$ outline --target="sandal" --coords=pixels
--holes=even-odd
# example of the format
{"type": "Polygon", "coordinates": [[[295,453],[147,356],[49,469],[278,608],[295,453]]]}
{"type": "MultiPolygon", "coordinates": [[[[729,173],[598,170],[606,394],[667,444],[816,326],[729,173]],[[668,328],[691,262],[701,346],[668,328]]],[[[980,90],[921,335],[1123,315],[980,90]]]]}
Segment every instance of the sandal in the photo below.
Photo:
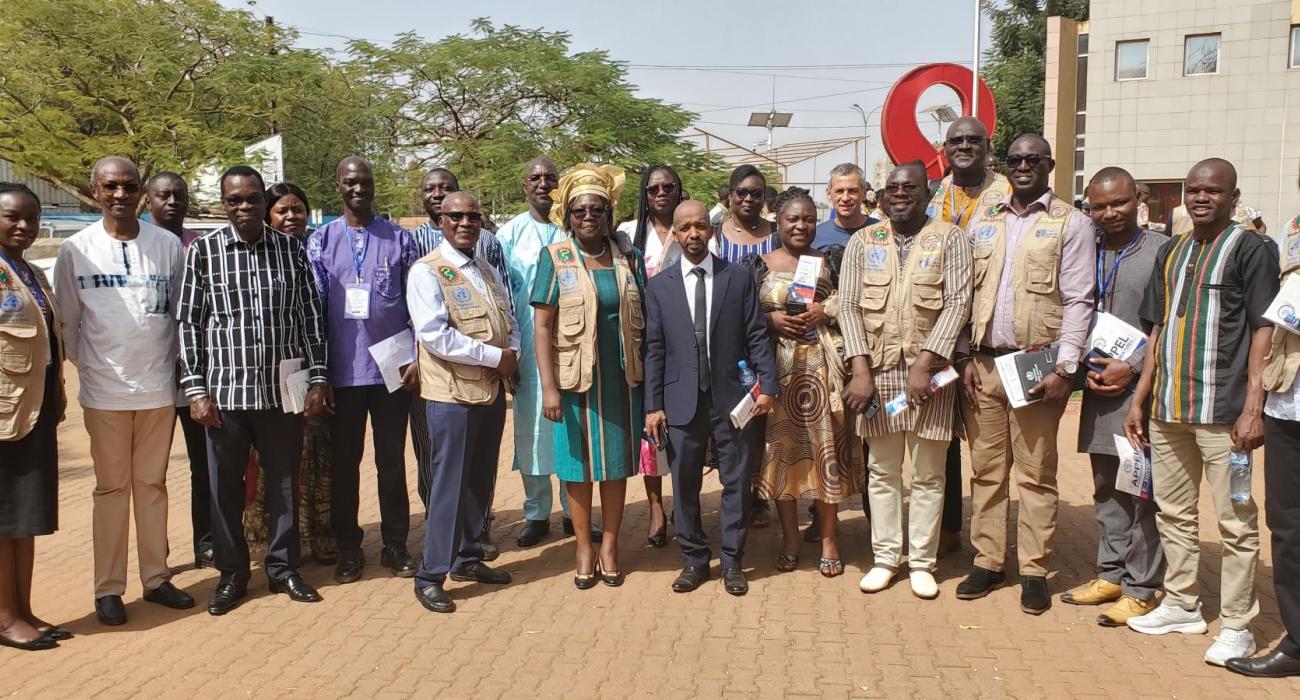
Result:
{"type": "Polygon", "coordinates": [[[787,554],[781,553],[776,557],[775,568],[781,572],[792,572],[798,567],[798,559],[797,555],[787,554]]]}
{"type": "Polygon", "coordinates": [[[834,559],[823,557],[819,560],[818,570],[824,577],[831,578],[839,576],[844,573],[844,565],[841,559],[834,559]]]}

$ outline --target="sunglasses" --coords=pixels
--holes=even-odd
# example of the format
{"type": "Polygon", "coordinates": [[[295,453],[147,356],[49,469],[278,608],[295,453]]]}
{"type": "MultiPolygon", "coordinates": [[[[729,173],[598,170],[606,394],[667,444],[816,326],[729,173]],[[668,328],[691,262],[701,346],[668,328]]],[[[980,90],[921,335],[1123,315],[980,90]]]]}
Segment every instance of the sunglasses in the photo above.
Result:
{"type": "Polygon", "coordinates": [[[229,208],[237,208],[247,203],[252,206],[256,206],[261,205],[264,201],[264,196],[261,194],[255,194],[246,198],[232,195],[224,197],[222,201],[229,208]]]}
{"type": "Polygon", "coordinates": [[[587,209],[573,209],[570,213],[573,218],[578,219],[596,219],[603,218],[607,215],[607,210],[601,206],[587,209]]]}
{"type": "Polygon", "coordinates": [[[743,200],[749,198],[760,200],[762,199],[765,193],[763,189],[750,189],[738,188],[732,191],[737,199],[743,200]]]}
{"type": "Polygon", "coordinates": [[[100,190],[111,193],[120,190],[128,194],[134,194],[140,191],[140,184],[131,182],[125,183],[101,182],[96,185],[100,190]]]}
{"type": "Polygon", "coordinates": [[[465,219],[472,223],[482,223],[483,216],[481,212],[466,212],[442,211],[441,215],[447,218],[454,223],[459,223],[465,219]]]}
{"type": "Polygon", "coordinates": [[[676,192],[678,188],[677,183],[669,182],[661,185],[650,185],[646,187],[646,192],[651,195],[657,195],[661,193],[670,195],[676,192]]]}
{"type": "Polygon", "coordinates": [[[921,189],[916,185],[912,183],[904,183],[902,184],[887,184],[884,189],[888,194],[906,193],[911,194],[921,189]]]}
{"type": "Polygon", "coordinates": [[[1037,167],[1049,157],[1037,154],[1031,154],[1026,156],[1012,155],[1007,156],[1004,160],[1007,166],[1012,170],[1017,169],[1023,164],[1027,164],[1031,168],[1037,167]]]}
{"type": "Polygon", "coordinates": [[[978,135],[964,135],[951,137],[946,140],[946,145],[954,147],[959,147],[964,144],[979,145],[986,141],[986,137],[978,135]]]}

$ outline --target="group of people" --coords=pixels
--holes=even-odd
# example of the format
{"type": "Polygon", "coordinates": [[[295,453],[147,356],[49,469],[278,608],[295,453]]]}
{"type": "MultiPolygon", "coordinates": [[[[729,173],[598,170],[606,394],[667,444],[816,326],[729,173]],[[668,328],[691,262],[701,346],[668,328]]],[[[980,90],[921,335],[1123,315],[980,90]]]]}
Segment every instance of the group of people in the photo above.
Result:
{"type": "Polygon", "coordinates": [[[1058,426],[1072,391],[1084,390],[1078,445],[1091,459],[1099,537],[1097,577],[1060,595],[1070,605],[1106,605],[1097,622],[1149,634],[1206,632],[1197,587],[1199,484],[1208,480],[1223,541],[1221,628],[1204,660],[1255,676],[1300,674],[1300,575],[1297,551],[1300,338],[1263,317],[1284,276],[1300,268],[1300,218],[1290,224],[1284,248],[1232,219],[1239,199],[1233,165],[1215,158],[1195,164],[1184,183],[1190,230],[1170,238],[1141,226],[1138,185],[1122,168],[1103,168],[1090,180],[1086,216],[1050,190],[1051,146],[1037,133],[1015,138],[1004,158],[1006,175],[987,169],[989,136],[977,118],[953,122],[943,145],[951,171],[934,187],[919,161],[894,167],[869,217],[870,186],[856,165],[836,166],[826,187],[833,215],[821,222],[811,193],[793,186],[769,200],[766,177],[752,165],[736,168],[723,194],[724,217],[689,197],[671,166],[642,169],[635,220],[614,227],[626,174],[617,166],[582,163],[563,171],[541,156],[522,169],[527,210],[492,232],[478,201],[443,167],[427,173],[419,193],[430,221],[410,232],[375,213],[372,166],[357,156],[340,161],[335,177],[344,215],[312,232],[306,194],[289,183],[268,184],[248,165],[227,169],[219,185],[229,225],[202,235],[184,228],[189,193],[179,175],[157,172],[145,184],[129,159],[108,156],[94,165],[92,190],[104,217],[62,245],[52,286],[22,254],[35,240],[41,207],[22,185],[0,184],[0,643],[26,649],[49,649],[72,634],[30,611],[34,538],[57,528],[56,427],[65,413],[61,360],[75,363],[96,478],[93,527],[95,612],[105,625],[123,624],[129,514],[133,511],[144,600],[178,609],[196,602],[169,582],[165,476],[175,419],[180,417],[191,463],[195,563],[220,572],[208,613],[227,614],[248,594],[251,542],[265,542],[269,589],[303,603],[322,599],[298,571],[305,548],[343,584],[360,580],[365,564],[357,516],[363,443],[369,418],[381,516],[381,566],[414,581],[417,601],[432,612],[455,611],[445,580],[509,584],[488,533],[508,395],[513,395],[514,464],[526,493],[519,547],[548,538],[557,477],[565,532],[576,537],[574,586],[622,585],[619,545],[628,478],[641,475],[649,506],[648,545],[666,547],[671,523],[685,565],[671,587],[685,594],[710,580],[712,553],[699,502],[705,474],[714,468],[721,483],[720,578],[726,593],[746,594],[745,541],[773,506],[783,541],[774,568],[795,571],[802,540],[820,543],[817,571],[830,578],[846,572],[835,531],[840,505],[859,494],[870,519],[873,563],[858,585],[865,594],[887,590],[903,568],[917,598],[937,598],[936,560],[958,547],[967,482],[974,564],[954,595],[975,600],[1006,584],[1011,482],[1020,498],[1015,551],[1023,612],[1045,613],[1057,521],[1058,426]],[[1255,501],[1232,494],[1230,463],[1263,444],[1278,601],[1290,635],[1270,655],[1252,659],[1259,532],[1255,501]],[[1090,329],[1101,312],[1147,332],[1146,345],[1123,360],[1091,352],[1090,329]],[[1056,358],[1025,396],[999,379],[998,358],[1050,346],[1056,358]],[[1121,490],[1118,435],[1150,450],[1153,498],[1121,490]],[[405,447],[409,425],[427,524],[420,557],[409,554],[405,447]],[[392,391],[371,347],[410,332],[413,341],[392,391]],[[800,534],[797,501],[812,500],[812,523],[800,534]],[[969,443],[971,480],[962,481],[961,438],[969,443]],[[673,479],[671,512],[663,500],[663,477],[673,479]],[[301,393],[301,414],[287,408],[290,391],[301,393]],[[904,463],[912,465],[905,516],[904,463]],[[137,218],[143,196],[152,222],[137,218]]]}

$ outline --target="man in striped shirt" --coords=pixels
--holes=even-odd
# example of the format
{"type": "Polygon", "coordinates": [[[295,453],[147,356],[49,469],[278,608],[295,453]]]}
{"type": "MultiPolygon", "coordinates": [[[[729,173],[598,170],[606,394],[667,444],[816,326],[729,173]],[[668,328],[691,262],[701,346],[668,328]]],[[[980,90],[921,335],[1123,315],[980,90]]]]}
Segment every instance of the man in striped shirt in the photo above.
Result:
{"type": "Polygon", "coordinates": [[[1202,476],[1209,482],[1223,545],[1221,572],[1221,630],[1204,661],[1221,666],[1230,658],[1249,656],[1256,648],[1248,625],[1260,610],[1254,587],[1259,545],[1257,506],[1252,500],[1233,501],[1230,483],[1230,452],[1249,453],[1263,443],[1265,391],[1262,380],[1264,358],[1270,346],[1272,326],[1262,315],[1279,289],[1279,256],[1274,242],[1232,220],[1239,195],[1235,167],[1222,159],[1208,159],[1192,167],[1184,186],[1184,203],[1193,223],[1192,231],[1163,245],[1141,307],[1142,320],[1150,325],[1151,348],[1125,422],[1125,433],[1133,440],[1146,440],[1143,410],[1150,398],[1150,439],[1154,494],[1160,509],[1157,524],[1168,562],[1164,601],[1155,611],[1127,620],[1130,628],[1146,634],[1203,633],[1208,629],[1200,608],[1197,581],[1199,542],[1198,503],[1202,476]]]}

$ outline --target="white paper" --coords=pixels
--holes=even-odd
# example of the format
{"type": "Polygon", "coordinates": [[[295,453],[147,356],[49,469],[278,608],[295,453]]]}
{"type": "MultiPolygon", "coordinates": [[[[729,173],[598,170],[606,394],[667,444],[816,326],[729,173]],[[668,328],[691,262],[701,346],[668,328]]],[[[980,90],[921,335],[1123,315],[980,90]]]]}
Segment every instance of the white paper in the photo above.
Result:
{"type": "Polygon", "coordinates": [[[303,369],[305,361],[302,357],[280,361],[278,376],[284,413],[294,414],[303,413],[310,375],[308,370],[303,369]]]}
{"type": "Polygon", "coordinates": [[[885,405],[885,409],[887,416],[892,417],[909,408],[909,400],[906,392],[901,392],[885,405]]]}
{"type": "Polygon", "coordinates": [[[1009,402],[1012,408],[1019,408],[1033,403],[1025,395],[1020,380],[1015,358],[1025,353],[1019,350],[1018,352],[995,357],[995,367],[1009,402]]]}
{"type": "Polygon", "coordinates": [[[823,262],[822,257],[805,255],[799,258],[793,281],[795,292],[802,298],[805,303],[812,303],[823,262]]]}
{"type": "Polygon", "coordinates": [[[1285,279],[1278,294],[1270,304],[1264,314],[1265,318],[1278,326],[1290,332],[1300,334],[1300,275],[1291,274],[1285,279]]]}
{"type": "Polygon", "coordinates": [[[1150,459],[1145,450],[1141,451],[1137,450],[1126,436],[1120,435],[1113,436],[1120,461],[1120,465],[1116,478],[1116,489],[1123,492],[1148,500],[1152,498],[1152,472],[1150,459]]]}
{"type": "Polygon", "coordinates": [[[370,346],[369,351],[379,368],[387,389],[391,393],[396,391],[400,388],[402,367],[416,361],[415,355],[414,338],[412,330],[407,328],[397,334],[370,346]]]}
{"type": "Polygon", "coordinates": [[[756,382],[749,392],[747,392],[741,400],[730,413],[730,417],[733,424],[737,429],[743,429],[753,416],[755,405],[760,394],[760,385],[756,382]]]}
{"type": "Polygon", "coordinates": [[[1088,347],[1102,351],[1109,357],[1127,362],[1146,342],[1146,334],[1114,315],[1104,312],[1099,312],[1094,315],[1093,326],[1088,339],[1088,347]]]}
{"type": "Polygon", "coordinates": [[[931,376],[930,388],[932,392],[936,391],[950,384],[958,379],[958,374],[955,368],[950,365],[943,370],[931,376]]]}

